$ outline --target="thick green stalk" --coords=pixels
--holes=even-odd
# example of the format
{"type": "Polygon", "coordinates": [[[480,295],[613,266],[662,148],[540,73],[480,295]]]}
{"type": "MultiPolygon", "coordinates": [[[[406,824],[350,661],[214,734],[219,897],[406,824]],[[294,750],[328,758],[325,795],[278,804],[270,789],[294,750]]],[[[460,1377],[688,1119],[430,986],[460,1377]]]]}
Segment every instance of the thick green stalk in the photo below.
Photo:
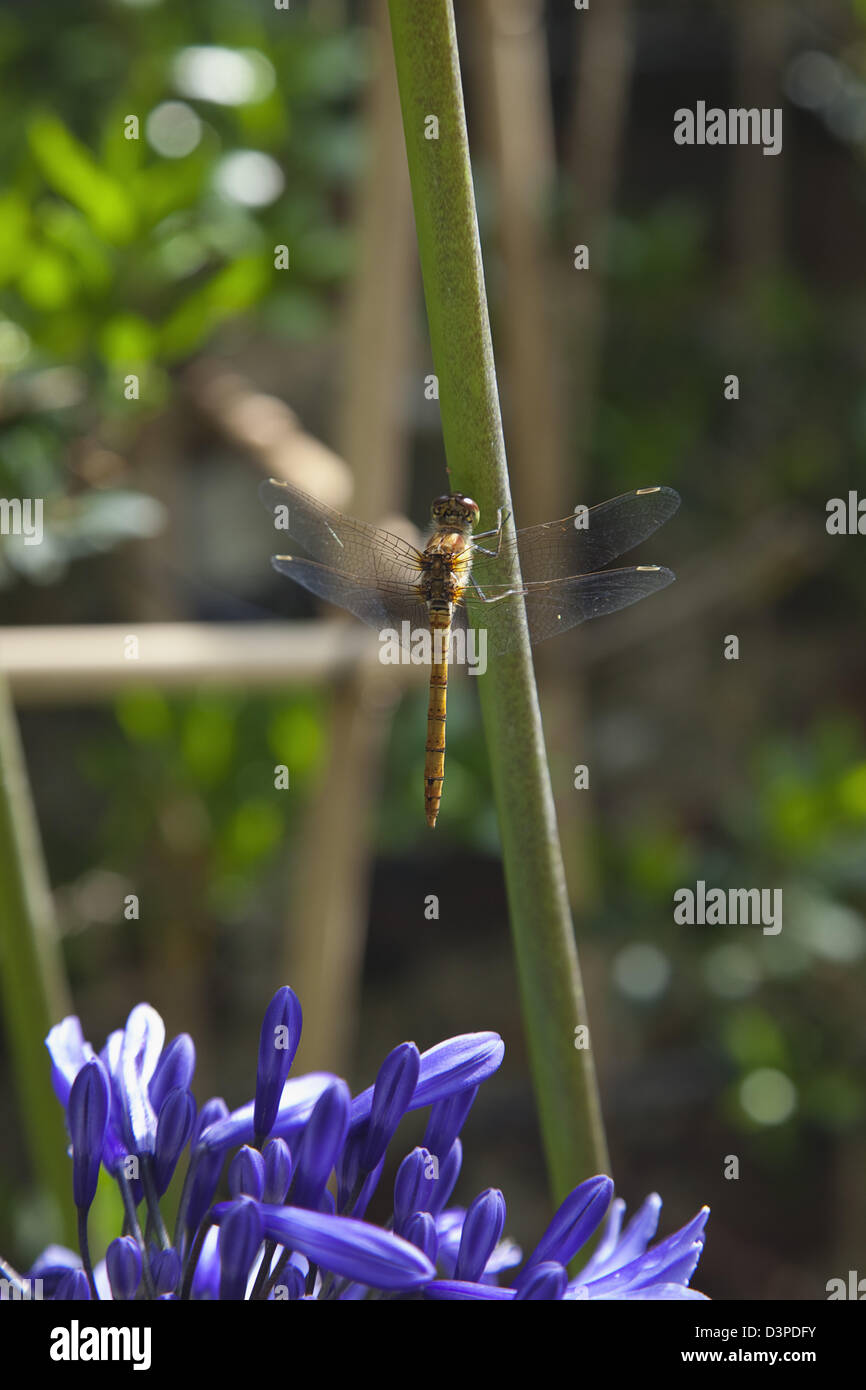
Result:
{"type": "Polygon", "coordinates": [[[5,680],[0,676],[0,980],[5,1028],[16,1079],[20,1115],[41,1187],[57,1205],[52,1234],[59,1235],[56,1218],[62,1214],[63,1238],[74,1247],[76,1226],[71,1200],[71,1169],[66,1150],[68,1142],[61,1111],[49,1084],[50,1060],[43,1042],[51,1026],[70,1012],[62,964],[55,930],[52,904],[16,721],[5,680]]]}
{"type": "MultiPolygon", "coordinates": [[[[576,1030],[587,1022],[523,607],[506,603],[486,609],[476,604],[471,616],[493,635],[500,622],[521,625],[519,649],[493,661],[479,685],[501,835],[512,930],[534,1081],[554,1197],[561,1199],[580,1181],[596,1172],[610,1172],[591,1049],[575,1047],[576,1030]]],[[[498,507],[511,510],[511,503],[476,216],[451,0],[388,0],[419,248],[446,453],[452,484],[479,502],[484,530],[494,525],[498,507]]]]}

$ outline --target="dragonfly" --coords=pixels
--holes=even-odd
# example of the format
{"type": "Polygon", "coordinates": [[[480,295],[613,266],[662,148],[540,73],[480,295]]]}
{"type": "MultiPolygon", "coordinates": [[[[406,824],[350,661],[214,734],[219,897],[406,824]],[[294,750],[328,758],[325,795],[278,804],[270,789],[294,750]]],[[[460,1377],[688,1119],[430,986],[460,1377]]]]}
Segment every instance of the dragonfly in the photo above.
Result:
{"type": "MultiPolygon", "coordinates": [[[[405,646],[420,633],[428,638],[431,668],[424,771],[425,813],[428,826],[436,826],[444,781],[446,708],[449,656],[455,635],[471,639],[465,599],[468,593],[481,605],[524,603],[530,641],[535,644],[588,620],[618,611],[669,585],[676,578],[669,569],[652,564],[610,570],[603,567],[644,541],[675,513],[681,500],[675,490],[660,485],[638,489],[557,520],[511,532],[504,530],[508,517],[499,509],[494,529],[476,533],[481,511],[473,500],[460,492],[442,495],[432,503],[430,532],[423,550],[388,531],[340,513],[286,482],[270,479],[262,482],[259,495],[274,515],[274,525],[300,545],[310,556],[273,555],[272,566],[313,594],[346,610],[383,633],[397,633],[405,646]],[[522,582],[517,587],[505,577],[516,557],[522,582]]],[[[485,641],[496,655],[510,652],[520,639],[520,623],[505,620],[486,632],[485,641]]]]}

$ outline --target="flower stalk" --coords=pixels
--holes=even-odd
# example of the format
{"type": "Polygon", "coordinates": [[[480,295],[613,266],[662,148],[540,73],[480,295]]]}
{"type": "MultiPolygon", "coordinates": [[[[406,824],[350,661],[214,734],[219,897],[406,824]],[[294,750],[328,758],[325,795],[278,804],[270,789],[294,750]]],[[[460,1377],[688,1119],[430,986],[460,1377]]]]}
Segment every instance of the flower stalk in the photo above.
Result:
{"type": "MultiPolygon", "coordinates": [[[[517,649],[493,661],[478,682],[501,837],[513,940],[536,1096],[553,1194],[558,1203],[571,1191],[579,1173],[610,1171],[591,1048],[578,1047],[587,1019],[523,606],[492,605],[481,614],[469,598],[470,617],[494,629],[497,622],[520,623],[522,638],[517,649]]],[[[507,532],[513,532],[510,492],[487,307],[451,0],[388,0],[434,368],[437,377],[444,444],[452,486],[474,497],[489,528],[502,508],[507,532]]],[[[517,571],[502,578],[519,587],[517,571]]]]}
{"type": "Polygon", "coordinates": [[[15,1076],[18,1105],[41,1189],[50,1194],[61,1216],[65,1238],[73,1241],[77,1219],[69,1198],[63,1150],[65,1142],[62,1121],[48,1094],[42,1041],[52,1021],[68,1010],[65,980],[54,917],[51,896],[16,718],[6,680],[0,676],[0,927],[2,1011],[15,1076]]]}

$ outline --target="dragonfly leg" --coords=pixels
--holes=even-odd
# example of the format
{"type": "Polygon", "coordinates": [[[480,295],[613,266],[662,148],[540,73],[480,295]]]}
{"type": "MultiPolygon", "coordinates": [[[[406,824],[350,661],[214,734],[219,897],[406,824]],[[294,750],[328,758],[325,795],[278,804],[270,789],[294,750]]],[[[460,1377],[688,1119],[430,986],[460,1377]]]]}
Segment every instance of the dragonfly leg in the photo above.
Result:
{"type": "Polygon", "coordinates": [[[509,589],[493,597],[489,597],[484,594],[473,575],[470,574],[470,582],[480,600],[485,603],[493,604],[511,596],[524,594],[526,591],[522,589],[509,589]]]}
{"type": "Polygon", "coordinates": [[[497,558],[500,554],[503,527],[510,515],[510,511],[499,508],[497,512],[497,526],[492,530],[482,533],[473,538],[473,548],[490,557],[497,558]],[[477,545],[477,540],[496,536],[496,550],[491,550],[477,545]]]}

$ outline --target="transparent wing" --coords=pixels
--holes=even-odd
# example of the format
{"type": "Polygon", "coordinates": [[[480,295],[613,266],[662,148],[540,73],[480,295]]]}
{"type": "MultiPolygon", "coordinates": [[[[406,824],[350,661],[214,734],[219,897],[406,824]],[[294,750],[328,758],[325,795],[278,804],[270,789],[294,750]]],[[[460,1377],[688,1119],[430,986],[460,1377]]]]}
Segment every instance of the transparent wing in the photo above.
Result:
{"type": "Polygon", "coordinates": [[[417,549],[390,532],[358,521],[322,504],[288,483],[270,479],[260,485],[259,494],[265,504],[275,515],[276,534],[282,538],[289,534],[319,563],[331,567],[347,580],[353,580],[373,588],[382,583],[398,584],[408,588],[417,582],[421,559],[417,549]]]}
{"type": "MultiPolygon", "coordinates": [[[[571,577],[545,584],[529,583],[525,588],[524,598],[531,642],[535,644],[588,620],[618,611],[669,585],[676,577],[669,569],[655,566],[642,566],[571,577]]],[[[511,650],[516,640],[516,623],[497,621],[495,633],[488,629],[489,649],[500,654],[511,650]]],[[[484,602],[473,604],[470,619],[476,627],[484,625],[484,602]]],[[[521,600],[515,595],[496,601],[496,609],[505,617],[509,609],[521,600]]],[[[496,589],[484,589],[486,600],[496,599],[496,589]]]]}
{"type": "MultiPolygon", "coordinates": [[[[575,528],[575,515],[518,531],[516,543],[523,581],[527,584],[595,572],[649,537],[676,512],[681,500],[675,490],[665,487],[652,487],[631,492],[592,507],[584,516],[585,528],[575,528]]],[[[473,570],[482,589],[489,583],[495,583],[500,575],[500,559],[509,560],[516,541],[503,538],[499,558],[487,557],[477,551],[473,561],[473,570]]]]}
{"type": "Polygon", "coordinates": [[[358,579],[308,560],[291,557],[274,556],[271,562],[274,568],[317,596],[350,612],[363,621],[378,629],[395,628],[402,641],[401,624],[407,620],[413,628],[429,629],[428,607],[416,590],[406,584],[383,581],[368,585],[360,584],[358,579]]]}

